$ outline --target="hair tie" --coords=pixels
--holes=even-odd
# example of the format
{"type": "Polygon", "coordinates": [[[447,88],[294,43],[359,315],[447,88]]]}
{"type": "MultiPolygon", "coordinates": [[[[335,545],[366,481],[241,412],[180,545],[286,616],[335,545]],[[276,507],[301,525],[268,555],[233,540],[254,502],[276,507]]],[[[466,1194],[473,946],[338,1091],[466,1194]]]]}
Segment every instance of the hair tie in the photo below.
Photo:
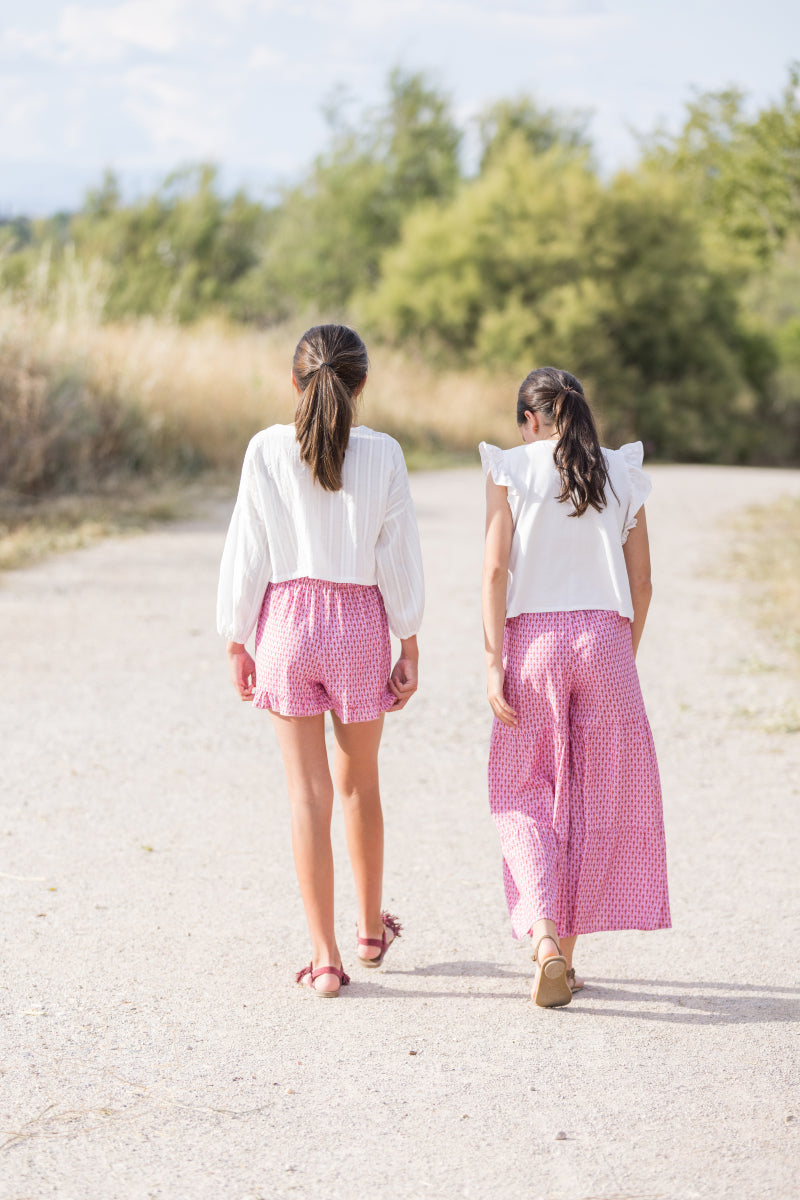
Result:
{"type": "Polygon", "coordinates": [[[328,360],[324,360],[320,363],[320,367],[326,367],[333,368],[335,364],[333,361],[328,360]]]}

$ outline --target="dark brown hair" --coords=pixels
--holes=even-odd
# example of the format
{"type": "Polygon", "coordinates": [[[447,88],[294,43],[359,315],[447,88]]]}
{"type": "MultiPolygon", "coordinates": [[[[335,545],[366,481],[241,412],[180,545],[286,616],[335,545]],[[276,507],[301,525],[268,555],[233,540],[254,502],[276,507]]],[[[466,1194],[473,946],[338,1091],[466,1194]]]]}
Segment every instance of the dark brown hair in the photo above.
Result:
{"type": "Polygon", "coordinates": [[[302,393],[295,412],[296,438],[300,446],[300,458],[310,467],[314,480],[328,491],[336,491],[342,488],[342,468],[357,404],[357,393],[366,376],[369,364],[365,344],[354,330],[342,325],[319,325],[306,331],[297,345],[293,360],[293,375],[302,393]]]}
{"type": "Polygon", "coordinates": [[[610,483],[596,425],[580,382],[568,372],[553,367],[545,367],[531,371],[519,389],[517,405],[517,424],[524,425],[526,412],[537,413],[548,424],[554,423],[558,436],[553,457],[562,483],[558,500],[563,503],[571,501],[574,507],[573,516],[582,516],[590,506],[600,512],[606,505],[605,489],[610,483]]]}

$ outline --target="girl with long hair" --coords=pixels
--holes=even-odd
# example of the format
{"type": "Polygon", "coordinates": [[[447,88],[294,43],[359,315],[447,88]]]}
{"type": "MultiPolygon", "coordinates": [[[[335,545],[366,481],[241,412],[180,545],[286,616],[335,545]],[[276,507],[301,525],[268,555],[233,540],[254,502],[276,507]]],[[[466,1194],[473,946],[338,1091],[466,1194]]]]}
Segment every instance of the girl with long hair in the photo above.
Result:
{"type": "Polygon", "coordinates": [[[423,613],[424,593],[419,539],[402,450],[393,438],[355,423],[358,399],[367,381],[368,360],[365,345],[355,331],[340,325],[321,325],[306,331],[295,349],[291,378],[298,400],[293,423],[266,428],[252,439],[245,457],[239,491],[222,558],[218,598],[218,629],[225,638],[233,683],[242,699],[269,710],[283,757],[290,801],[294,858],[312,944],[311,962],[295,978],[317,996],[333,998],[348,981],[336,940],[334,917],[334,872],[330,834],[334,781],[343,805],[347,843],[357,892],[357,957],[365,967],[378,967],[401,927],[396,918],[382,910],[383,825],[378,772],[378,752],[385,713],[401,710],[417,687],[418,652],[416,637],[423,613]],[[325,745],[325,712],[331,711],[335,741],[332,779],[325,745]],[[390,629],[401,642],[400,656],[391,668],[390,629]],[[244,645],[255,629],[255,661],[244,645]]]}
{"type": "Polygon", "coordinates": [[[543,1008],[568,1004],[582,984],[571,964],[577,935],[606,930],[669,928],[670,924],[661,793],[655,751],[634,661],[651,597],[650,558],[644,506],[651,484],[642,467],[642,443],[604,450],[580,382],[567,371],[546,367],[531,371],[519,389],[516,417],[523,444],[507,452],[482,442],[480,452],[487,478],[486,540],[482,595],[489,702],[494,715],[488,771],[490,807],[501,839],[506,897],[515,938],[530,936],[537,970],[531,998],[543,1008]]]}

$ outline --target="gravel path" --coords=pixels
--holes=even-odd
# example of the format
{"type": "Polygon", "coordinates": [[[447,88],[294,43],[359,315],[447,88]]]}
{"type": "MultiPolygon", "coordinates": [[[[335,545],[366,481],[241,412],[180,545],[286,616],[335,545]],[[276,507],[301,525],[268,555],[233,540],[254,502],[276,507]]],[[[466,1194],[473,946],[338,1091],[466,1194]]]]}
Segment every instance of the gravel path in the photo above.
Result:
{"type": "MultiPolygon", "coordinates": [[[[484,698],[479,606],[483,487],[478,471],[418,474],[413,481],[427,562],[429,603],[423,634],[423,689],[405,712],[387,719],[383,766],[387,835],[386,904],[405,921],[405,936],[377,973],[353,967],[353,984],[336,1004],[320,1004],[292,982],[309,953],[292,865],[282,772],[267,717],[237,702],[213,626],[213,594],[226,514],[61,557],[0,582],[3,963],[0,1194],[5,1200],[52,1196],[64,1200],[248,1200],[287,1196],[379,1200],[478,1198],[573,1200],[796,1196],[800,1118],[797,1041],[800,976],[791,944],[798,932],[800,733],[771,732],[800,701],[798,681],[748,624],[735,586],[718,573],[732,508],[800,491],[800,472],[671,467],[657,469],[650,513],[657,591],[639,665],[663,772],[674,931],[600,935],[580,939],[577,961],[592,986],[566,1010],[537,1011],[527,999],[532,969],[525,946],[512,941],[503,900],[499,848],[484,794],[489,715],[484,698]]],[[[340,932],[346,965],[353,962],[353,897],[337,813],[340,932]]]]}

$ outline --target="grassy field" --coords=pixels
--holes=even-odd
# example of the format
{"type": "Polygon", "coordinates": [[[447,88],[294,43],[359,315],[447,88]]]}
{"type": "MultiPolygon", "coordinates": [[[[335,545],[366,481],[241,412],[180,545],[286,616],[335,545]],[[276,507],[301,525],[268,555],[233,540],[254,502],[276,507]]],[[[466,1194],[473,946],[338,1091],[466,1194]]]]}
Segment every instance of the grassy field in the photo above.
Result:
{"type": "MultiPolygon", "coordinates": [[[[57,416],[53,439],[66,436],[68,421],[94,428],[98,412],[115,409],[118,429],[129,419],[130,460],[126,460],[120,443],[118,469],[157,467],[178,453],[186,468],[237,468],[250,435],[270,423],[292,420],[294,405],[290,380],[291,358],[301,326],[262,331],[210,319],[190,327],[144,319],[113,325],[99,323],[91,311],[55,312],[3,303],[0,296],[0,380],[6,424],[16,432],[18,451],[27,458],[40,456],[46,418],[57,416]]],[[[475,372],[437,372],[403,354],[376,349],[361,411],[362,420],[399,437],[409,455],[473,455],[481,438],[514,439],[513,412],[519,380],[515,376],[491,377],[475,372]]],[[[36,473],[36,462],[16,463],[16,479],[36,473]]]]}
{"type": "Polygon", "coordinates": [[[754,618],[786,651],[790,666],[800,665],[800,499],[787,497],[774,504],[755,507],[747,511],[736,523],[738,541],[733,557],[733,569],[743,585],[754,618]]]}
{"type": "MultiPolygon", "coordinates": [[[[182,484],[167,480],[155,482],[131,483],[122,490],[109,490],[83,495],[68,495],[27,502],[0,502],[0,571],[28,565],[53,553],[81,548],[106,537],[130,535],[142,532],[161,522],[174,520],[194,513],[208,490],[196,481],[182,484]]],[[[215,491],[223,494],[223,485],[217,484],[215,491]]]]}
{"type": "MultiPolygon", "coordinates": [[[[201,478],[233,487],[248,439],[261,427],[293,419],[294,395],[290,383],[291,358],[301,327],[258,330],[211,319],[190,327],[146,319],[106,325],[99,320],[102,297],[90,278],[80,274],[44,303],[22,305],[0,295],[0,569],[31,561],[53,549],[151,523],[185,508],[186,485],[201,478]]],[[[405,355],[379,349],[374,354],[359,418],[401,440],[410,468],[477,461],[477,442],[486,438],[508,445],[515,439],[514,406],[519,379],[475,373],[437,372],[405,355]]]]}

